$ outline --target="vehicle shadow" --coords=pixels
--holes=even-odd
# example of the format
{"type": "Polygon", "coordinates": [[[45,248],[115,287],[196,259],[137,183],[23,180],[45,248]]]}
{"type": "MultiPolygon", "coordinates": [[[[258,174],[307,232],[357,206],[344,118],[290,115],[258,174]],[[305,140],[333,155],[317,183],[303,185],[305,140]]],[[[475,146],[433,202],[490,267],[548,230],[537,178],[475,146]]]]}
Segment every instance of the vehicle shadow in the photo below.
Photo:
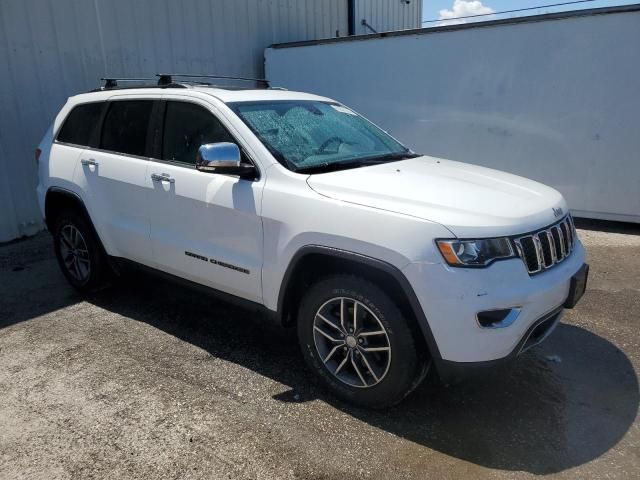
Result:
{"type": "Polygon", "coordinates": [[[0,329],[35,318],[48,313],[66,308],[83,301],[83,297],[68,286],[58,268],[52,249],[50,235],[43,233],[29,239],[23,239],[0,246],[0,329]]]}
{"type": "Polygon", "coordinates": [[[574,218],[575,226],[580,229],[611,233],[615,233],[627,235],[640,235],[640,224],[625,222],[608,221],[583,218],[574,218]]]}
{"type": "Polygon", "coordinates": [[[636,374],[630,361],[621,350],[603,338],[579,327],[562,324],[543,345],[524,354],[511,368],[447,388],[430,378],[400,405],[384,411],[374,411],[355,408],[332,397],[314,383],[313,375],[306,369],[293,332],[269,323],[265,318],[157,278],[138,273],[109,290],[89,297],[88,301],[102,308],[150,325],[205,350],[215,357],[235,363],[290,387],[289,391],[273,397],[281,402],[302,402],[320,399],[364,422],[425,447],[486,467],[539,474],[556,473],[588,462],[607,452],[623,437],[635,420],[640,399],[636,374]]]}

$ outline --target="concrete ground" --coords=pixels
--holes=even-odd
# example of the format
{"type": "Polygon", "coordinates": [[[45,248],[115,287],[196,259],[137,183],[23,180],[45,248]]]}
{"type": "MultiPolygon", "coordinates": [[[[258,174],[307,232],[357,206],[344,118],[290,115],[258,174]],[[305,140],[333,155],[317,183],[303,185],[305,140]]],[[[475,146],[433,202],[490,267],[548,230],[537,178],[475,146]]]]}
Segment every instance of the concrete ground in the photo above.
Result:
{"type": "Polygon", "coordinates": [[[385,412],[359,410],[333,399],[315,385],[303,362],[292,333],[264,323],[260,317],[151,277],[139,275],[85,299],[67,286],[54,260],[48,234],[0,247],[0,478],[143,478],[273,478],[336,479],[348,476],[370,478],[518,478],[544,474],[565,478],[638,478],[640,474],[640,430],[637,418],[639,395],[637,371],[640,366],[640,228],[584,222],[580,234],[588,250],[591,274],[588,292],[575,310],[567,311],[563,323],[544,344],[523,355],[511,369],[450,388],[428,381],[400,405],[385,412]]]}

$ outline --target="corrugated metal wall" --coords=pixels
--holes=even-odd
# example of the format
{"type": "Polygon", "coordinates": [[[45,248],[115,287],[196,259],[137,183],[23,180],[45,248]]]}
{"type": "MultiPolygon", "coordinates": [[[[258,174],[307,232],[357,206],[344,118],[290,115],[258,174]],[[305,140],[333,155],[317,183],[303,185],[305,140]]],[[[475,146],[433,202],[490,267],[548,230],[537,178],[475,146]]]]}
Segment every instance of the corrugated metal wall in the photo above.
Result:
{"type": "Polygon", "coordinates": [[[355,0],[355,35],[373,33],[361,23],[363,19],[378,32],[418,28],[421,28],[422,10],[422,0],[380,0],[355,0]]]}
{"type": "Polygon", "coordinates": [[[40,215],[35,198],[36,168],[33,152],[51,121],[68,96],[96,87],[99,78],[106,75],[149,76],[161,71],[204,73],[212,72],[231,75],[263,76],[263,49],[273,43],[331,37],[347,34],[347,0],[58,0],[0,0],[0,183],[0,242],[33,233],[42,228],[40,215]]]}
{"type": "Polygon", "coordinates": [[[367,116],[417,152],[511,172],[552,186],[564,195],[576,216],[609,220],[640,222],[640,137],[638,133],[640,66],[637,49],[640,44],[640,5],[632,5],[427,29],[354,41],[347,39],[268,49],[265,53],[267,78],[281,86],[335,98],[367,116]]]}

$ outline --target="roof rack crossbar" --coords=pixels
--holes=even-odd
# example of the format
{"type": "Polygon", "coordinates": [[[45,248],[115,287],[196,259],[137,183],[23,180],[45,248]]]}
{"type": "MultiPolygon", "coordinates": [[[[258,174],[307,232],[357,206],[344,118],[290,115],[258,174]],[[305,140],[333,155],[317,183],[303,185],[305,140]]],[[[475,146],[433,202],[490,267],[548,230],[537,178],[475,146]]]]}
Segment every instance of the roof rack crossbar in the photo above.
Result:
{"type": "Polygon", "coordinates": [[[159,85],[163,85],[172,83],[172,77],[193,78],[208,78],[219,79],[232,80],[249,81],[253,81],[260,84],[260,83],[267,87],[270,87],[268,80],[263,78],[254,78],[248,77],[230,76],[220,75],[210,74],[212,75],[204,74],[178,74],[175,73],[171,74],[158,74],[155,76],[159,77],[158,82],[159,85]]]}
{"type": "Polygon", "coordinates": [[[89,91],[94,92],[109,90],[127,89],[148,88],[188,88],[186,84],[174,83],[170,81],[166,83],[155,82],[155,78],[151,77],[129,77],[125,78],[115,77],[105,77],[99,79],[105,82],[103,86],[89,91]],[[120,86],[118,82],[148,82],[145,84],[130,86],[120,86]]]}
{"type": "Polygon", "coordinates": [[[154,78],[145,77],[147,78],[134,78],[130,77],[126,78],[108,77],[100,78],[100,80],[105,82],[104,88],[113,88],[118,86],[118,82],[129,82],[150,81],[154,78]]]}

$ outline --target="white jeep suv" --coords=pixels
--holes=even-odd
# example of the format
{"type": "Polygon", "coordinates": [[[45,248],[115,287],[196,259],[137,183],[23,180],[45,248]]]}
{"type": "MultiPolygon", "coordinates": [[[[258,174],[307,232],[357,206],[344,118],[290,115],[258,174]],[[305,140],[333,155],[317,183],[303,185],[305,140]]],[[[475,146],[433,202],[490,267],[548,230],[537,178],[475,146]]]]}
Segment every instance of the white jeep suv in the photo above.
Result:
{"type": "Polygon", "coordinates": [[[146,88],[119,88],[114,81],[95,91],[71,97],[55,119],[36,152],[39,165],[38,198],[63,273],[72,286],[84,292],[97,288],[126,262],[171,275],[259,309],[286,326],[296,326],[304,358],[325,385],[337,395],[361,406],[382,407],[397,403],[413,390],[431,367],[448,383],[475,367],[510,359],[543,340],[559,322],[563,308],[572,308],[584,292],[588,271],[585,255],[562,195],[552,188],[507,173],[415,153],[346,106],[321,96],[276,89],[228,89],[162,78],[159,85],[146,88]]]}

